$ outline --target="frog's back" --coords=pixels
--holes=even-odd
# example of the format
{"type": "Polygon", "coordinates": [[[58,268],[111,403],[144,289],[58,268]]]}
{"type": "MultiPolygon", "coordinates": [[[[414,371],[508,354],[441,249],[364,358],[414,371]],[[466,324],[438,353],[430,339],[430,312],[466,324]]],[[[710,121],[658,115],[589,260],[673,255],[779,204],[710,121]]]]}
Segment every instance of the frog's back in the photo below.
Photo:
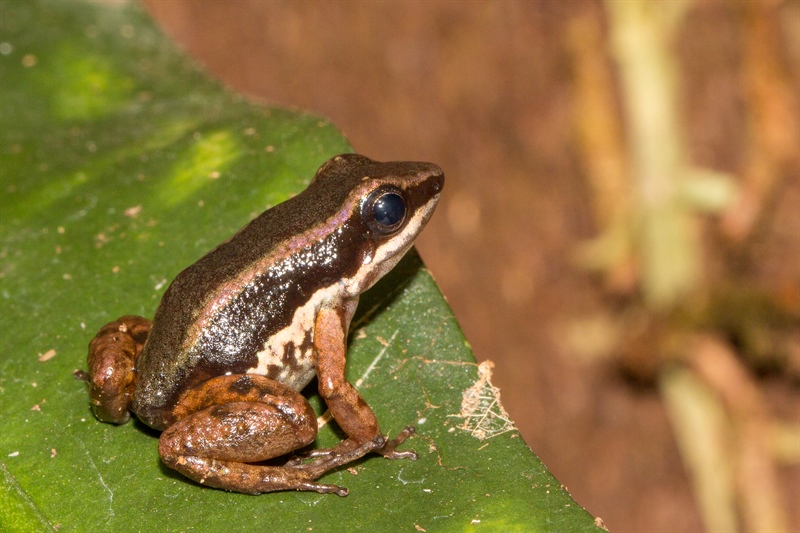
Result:
{"type": "Polygon", "coordinates": [[[320,168],[310,186],[299,195],[268,210],[178,276],[165,293],[154,319],[154,324],[137,364],[137,383],[132,409],[145,423],[160,429],[172,423],[170,409],[187,388],[213,377],[227,374],[256,373],[267,375],[299,390],[313,377],[312,338],[315,315],[320,305],[341,305],[345,299],[353,299],[393,266],[411,245],[413,238],[429,217],[444,176],[435,164],[398,162],[379,163],[354,154],[333,158],[320,168]],[[382,228],[376,220],[365,220],[360,213],[364,205],[376,206],[367,199],[383,185],[389,197],[398,197],[402,188],[411,211],[428,206],[413,215],[407,225],[382,228]]]}
{"type": "MultiPolygon", "coordinates": [[[[259,368],[258,353],[270,344],[271,338],[291,325],[297,312],[314,298],[320,290],[344,274],[343,269],[355,263],[350,255],[359,253],[356,245],[346,246],[343,242],[358,242],[360,229],[337,220],[337,213],[342,204],[342,186],[331,188],[322,183],[307,189],[299,195],[266,211],[243,228],[235,235],[179,274],[165,293],[155,315],[154,325],[137,364],[138,377],[133,409],[145,422],[156,427],[167,425],[168,409],[182,392],[193,385],[219,375],[243,373],[259,368]]],[[[300,343],[291,340],[283,355],[285,365],[290,365],[301,352],[310,354],[310,338],[303,338],[300,343]]],[[[289,385],[299,387],[312,378],[307,369],[304,376],[289,385]]],[[[263,369],[262,373],[269,375],[270,370],[279,378],[280,369],[263,369]]]]}

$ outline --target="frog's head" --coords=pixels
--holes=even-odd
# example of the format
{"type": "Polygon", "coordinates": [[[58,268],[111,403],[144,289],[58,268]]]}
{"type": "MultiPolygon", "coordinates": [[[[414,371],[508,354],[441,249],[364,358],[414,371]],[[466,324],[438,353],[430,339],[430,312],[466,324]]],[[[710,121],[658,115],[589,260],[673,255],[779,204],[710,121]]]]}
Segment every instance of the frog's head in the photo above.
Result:
{"type": "Polygon", "coordinates": [[[417,162],[377,162],[357,154],[344,154],[331,159],[320,168],[315,178],[316,185],[323,186],[328,184],[340,194],[338,217],[346,235],[342,234],[342,244],[350,251],[347,255],[353,258],[352,270],[343,279],[347,292],[354,296],[371,287],[377,280],[394,267],[409,249],[431,216],[439,200],[444,183],[444,173],[436,164],[417,162]]]}

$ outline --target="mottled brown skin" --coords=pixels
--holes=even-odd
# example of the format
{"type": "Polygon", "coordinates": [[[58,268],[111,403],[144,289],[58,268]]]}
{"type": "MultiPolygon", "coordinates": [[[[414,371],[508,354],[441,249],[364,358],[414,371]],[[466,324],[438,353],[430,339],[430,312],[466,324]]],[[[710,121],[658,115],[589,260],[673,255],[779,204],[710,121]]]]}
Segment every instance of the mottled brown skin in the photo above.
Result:
{"type": "Polygon", "coordinates": [[[100,420],[118,424],[127,422],[131,409],[142,421],[162,431],[158,451],[165,464],[201,484],[251,494],[282,490],[300,490],[347,495],[347,488],[315,482],[325,473],[374,451],[388,458],[416,458],[415,452],[395,450],[415,430],[409,426],[389,441],[383,436],[373,411],[345,377],[347,332],[360,295],[398,262],[430,217],[443,187],[443,174],[437,166],[425,163],[378,163],[355,154],[334,157],[321,167],[307,191],[269,210],[179,275],[167,290],[153,321],[128,315],[104,326],[89,345],[89,373],[75,373],[89,382],[93,411],[100,420]],[[347,438],[332,448],[313,450],[277,466],[252,464],[292,454],[316,440],[317,417],[300,391],[316,374],[320,393],[347,438]],[[382,211],[375,206],[400,201],[404,207],[382,211]]]}
{"type": "Polygon", "coordinates": [[[102,357],[88,357],[89,371],[85,378],[89,383],[93,409],[101,420],[119,424],[127,422],[130,418],[129,407],[135,388],[134,364],[140,353],[152,325],[151,321],[145,318],[131,315],[121,317],[116,321],[109,323],[102,327],[90,344],[89,353],[102,354],[102,357]]]}

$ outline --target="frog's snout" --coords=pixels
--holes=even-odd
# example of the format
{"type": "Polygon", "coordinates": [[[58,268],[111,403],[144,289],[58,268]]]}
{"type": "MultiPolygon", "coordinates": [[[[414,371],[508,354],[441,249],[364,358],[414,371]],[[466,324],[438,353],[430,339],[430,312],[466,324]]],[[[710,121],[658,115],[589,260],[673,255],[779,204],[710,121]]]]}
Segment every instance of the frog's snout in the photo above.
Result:
{"type": "Polygon", "coordinates": [[[444,173],[441,168],[436,165],[431,165],[430,175],[428,179],[429,183],[429,193],[432,195],[436,195],[440,194],[444,186],[444,173]]]}

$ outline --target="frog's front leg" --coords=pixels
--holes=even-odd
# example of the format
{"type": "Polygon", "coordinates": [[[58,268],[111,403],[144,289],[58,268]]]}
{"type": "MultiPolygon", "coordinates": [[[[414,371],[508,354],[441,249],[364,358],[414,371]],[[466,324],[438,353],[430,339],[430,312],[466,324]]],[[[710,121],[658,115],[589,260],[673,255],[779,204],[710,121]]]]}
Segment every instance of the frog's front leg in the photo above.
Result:
{"type": "Polygon", "coordinates": [[[330,470],[359,458],[384,444],[383,438],[365,442],[361,446],[306,463],[294,463],[282,466],[270,466],[250,464],[286,455],[313,442],[317,433],[316,415],[304,397],[286,385],[263,376],[246,374],[223,376],[209,380],[183,394],[173,412],[178,421],[164,431],[159,439],[159,453],[165,464],[201,484],[232,491],[253,494],[282,490],[296,490],[347,495],[347,489],[339,486],[315,483],[316,479],[330,470]]]}
{"type": "Polygon", "coordinates": [[[136,381],[134,366],[152,326],[152,322],[146,318],[129,315],[120,318],[103,326],[90,343],[88,355],[88,374],[81,371],[76,371],[76,376],[89,382],[92,409],[96,417],[101,421],[122,424],[130,419],[129,407],[132,399],[136,381]]]}
{"type": "MultiPolygon", "coordinates": [[[[372,410],[355,388],[345,378],[346,352],[346,340],[349,323],[348,312],[335,309],[324,308],[319,311],[315,324],[314,349],[320,394],[324,398],[331,413],[348,438],[329,450],[312,451],[312,456],[328,453],[336,454],[361,446],[381,435],[378,422],[372,410]]],[[[390,459],[406,458],[417,459],[417,454],[412,451],[397,451],[395,448],[414,432],[414,427],[408,426],[392,440],[385,440],[383,445],[375,451],[390,459]]]]}

